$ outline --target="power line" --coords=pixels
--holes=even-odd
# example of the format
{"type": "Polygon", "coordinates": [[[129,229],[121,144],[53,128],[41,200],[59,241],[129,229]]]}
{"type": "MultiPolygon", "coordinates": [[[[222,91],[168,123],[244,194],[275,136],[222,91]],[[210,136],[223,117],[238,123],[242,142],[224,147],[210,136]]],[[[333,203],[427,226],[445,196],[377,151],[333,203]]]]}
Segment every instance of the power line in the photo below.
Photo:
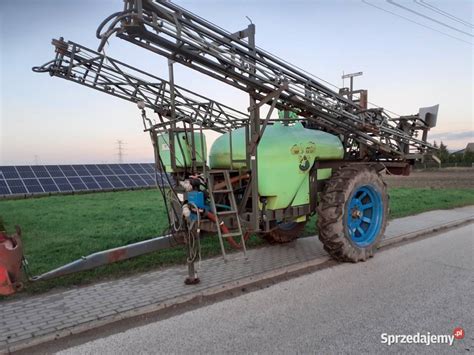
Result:
{"type": "MultiPolygon", "coordinates": [[[[353,88],[353,78],[357,76],[359,76],[363,74],[363,72],[352,73],[350,74],[345,74],[343,70],[342,78],[343,82],[343,88],[344,86],[344,79],[349,78],[350,80],[350,85],[348,98],[352,101],[352,94],[354,93],[353,88]]],[[[367,101],[367,103],[377,108],[381,108],[385,111],[400,117],[403,116],[395,112],[382,107],[369,101],[367,101]]]]}
{"type": "Polygon", "coordinates": [[[438,30],[432,27],[428,26],[404,16],[391,11],[385,9],[370,3],[366,0],[360,0],[367,5],[371,6],[385,12],[389,13],[393,15],[404,19],[408,21],[431,30],[439,33],[457,40],[468,44],[472,45],[472,43],[468,41],[459,38],[438,30]]]}
{"type": "MultiPolygon", "coordinates": [[[[295,65],[290,63],[274,54],[267,52],[261,48],[257,47],[258,48],[264,52],[274,56],[281,61],[285,62],[286,64],[294,66],[294,67],[303,72],[317,79],[322,81],[331,86],[339,90],[339,86],[322,78],[315,75],[295,65]]],[[[384,110],[397,116],[403,116],[399,114],[385,108],[384,109],[384,110]]],[[[379,108],[383,108],[384,107],[380,106],[368,101],[368,103],[375,107],[379,108]]],[[[342,79],[343,81],[343,87],[344,85],[344,79],[342,79]]],[[[370,6],[372,4],[366,3],[370,6]]],[[[464,41],[464,42],[469,43],[469,42],[464,41]]],[[[365,2],[364,0],[361,1],[365,2]]],[[[344,71],[343,74],[344,76],[344,71]]]]}
{"type": "Polygon", "coordinates": [[[462,24],[468,27],[474,28],[474,25],[464,20],[449,13],[438,8],[431,4],[429,4],[422,0],[414,0],[415,3],[428,9],[444,16],[451,19],[452,20],[462,24]]]}
{"type": "Polygon", "coordinates": [[[451,29],[463,34],[467,35],[471,37],[474,37],[473,35],[467,32],[460,30],[457,28],[449,25],[441,21],[439,21],[429,16],[427,16],[421,13],[406,7],[397,3],[393,0],[385,0],[389,3],[393,5],[403,9],[410,12],[434,22],[451,29]]]}
{"type": "Polygon", "coordinates": [[[118,140],[116,141],[117,145],[117,149],[118,153],[117,152],[118,158],[119,163],[123,163],[123,159],[124,155],[125,155],[123,151],[124,151],[123,145],[125,144],[122,140],[118,140]]]}
{"type": "MultiPolygon", "coordinates": [[[[285,63],[305,73],[310,76],[338,89],[340,88],[336,85],[322,78],[317,76],[294,64],[289,62],[286,60],[258,46],[256,46],[256,48],[265,53],[272,56],[285,63]]],[[[231,33],[227,30],[215,24],[212,24],[224,32],[225,32],[229,34],[231,33]]],[[[199,15],[193,14],[201,20],[205,22],[210,22],[199,15]]],[[[179,8],[184,11],[186,11],[186,9],[175,4],[175,6],[179,8]]],[[[248,16],[246,16],[247,18],[248,20],[248,16]]]]}
{"type": "MultiPolygon", "coordinates": [[[[260,47],[256,46],[256,48],[265,53],[268,54],[289,65],[292,66],[308,75],[325,83],[339,90],[339,86],[320,77],[319,77],[312,73],[296,65],[291,63],[284,59],[278,56],[267,51],[260,47]]],[[[386,111],[396,115],[401,117],[401,115],[387,109],[383,109],[386,111]]],[[[221,30],[225,32],[229,33],[227,30],[217,25],[212,24],[217,27],[221,30]]],[[[446,34],[451,37],[467,43],[472,44],[471,43],[446,34]]],[[[383,107],[374,104],[368,101],[368,103],[376,107],[381,108],[383,107]]],[[[208,22],[207,20],[197,15],[195,15],[203,21],[208,22]]],[[[185,11],[185,9],[177,5],[176,6],[185,11]]],[[[441,33],[445,34],[440,31],[436,31],[441,33]]],[[[366,3],[370,6],[372,4],[366,3]]],[[[365,2],[364,0],[361,1],[365,2]]],[[[391,11],[386,11],[389,12],[391,11]]]]}

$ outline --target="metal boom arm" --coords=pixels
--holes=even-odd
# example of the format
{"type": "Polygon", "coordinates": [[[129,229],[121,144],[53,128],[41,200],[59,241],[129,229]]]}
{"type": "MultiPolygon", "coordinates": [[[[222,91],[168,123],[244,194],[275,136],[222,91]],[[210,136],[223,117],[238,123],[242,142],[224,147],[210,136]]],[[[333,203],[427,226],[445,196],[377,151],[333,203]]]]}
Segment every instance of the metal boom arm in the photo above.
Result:
{"type": "MultiPolygon", "coordinates": [[[[243,39],[245,30],[232,34],[188,11],[168,1],[156,0],[125,0],[125,8],[123,12],[110,16],[99,27],[97,35],[102,39],[101,48],[112,34],[140,46],[250,93],[259,101],[285,85],[286,89],[281,93],[275,106],[280,109],[293,111],[299,115],[306,118],[311,126],[339,135],[346,141],[352,140],[363,146],[371,153],[370,157],[377,160],[415,158],[433,147],[426,140],[417,138],[417,131],[430,130],[421,117],[415,115],[393,119],[381,109],[363,109],[355,103],[323,85],[316,79],[299,69],[263,50],[252,46],[243,39]],[[110,25],[106,31],[100,32],[110,20],[110,25]],[[404,129],[399,125],[402,120],[404,129]]],[[[254,30],[251,24],[247,30],[254,30]]]]}
{"type": "Polygon", "coordinates": [[[162,122],[155,126],[165,126],[173,123],[186,122],[191,123],[220,132],[224,132],[245,125],[248,120],[248,115],[176,85],[173,87],[175,116],[172,112],[172,94],[169,82],[156,76],[150,74],[73,42],[60,39],[52,42],[56,49],[56,58],[40,67],[32,68],[37,72],[47,72],[52,76],[59,77],[135,103],[140,102],[158,114],[162,122]]]}

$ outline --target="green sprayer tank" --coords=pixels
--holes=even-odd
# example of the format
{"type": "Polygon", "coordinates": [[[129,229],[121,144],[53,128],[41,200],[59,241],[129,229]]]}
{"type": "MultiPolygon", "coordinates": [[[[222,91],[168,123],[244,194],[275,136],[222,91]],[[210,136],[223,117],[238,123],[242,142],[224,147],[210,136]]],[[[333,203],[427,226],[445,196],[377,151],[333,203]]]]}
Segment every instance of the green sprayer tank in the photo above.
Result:
{"type": "MultiPolygon", "coordinates": [[[[300,122],[292,125],[286,125],[279,122],[267,127],[258,146],[258,195],[267,197],[267,203],[266,208],[270,210],[285,208],[289,206],[296,206],[309,203],[309,172],[314,161],[334,160],[343,158],[343,146],[338,137],[325,132],[304,128],[300,122]]],[[[209,163],[212,169],[230,169],[230,141],[229,132],[219,137],[210,148],[209,163]]],[[[232,152],[233,160],[245,160],[245,128],[232,131],[232,152]]],[[[331,169],[320,169],[318,173],[318,180],[328,178],[331,174],[331,169]]],[[[245,168],[245,163],[233,163],[233,169],[245,168]]]]}
{"type": "MultiPolygon", "coordinates": [[[[174,149],[176,156],[176,167],[181,168],[190,167],[192,163],[192,159],[191,155],[192,149],[192,136],[190,132],[185,133],[183,132],[179,132],[174,135],[174,149]]],[[[171,160],[169,136],[168,134],[162,134],[157,137],[158,148],[161,159],[168,173],[172,173],[174,171],[171,165],[171,160]]],[[[195,162],[198,166],[202,166],[205,162],[205,158],[207,154],[206,137],[197,133],[193,133],[194,136],[196,162],[195,162]]]]}

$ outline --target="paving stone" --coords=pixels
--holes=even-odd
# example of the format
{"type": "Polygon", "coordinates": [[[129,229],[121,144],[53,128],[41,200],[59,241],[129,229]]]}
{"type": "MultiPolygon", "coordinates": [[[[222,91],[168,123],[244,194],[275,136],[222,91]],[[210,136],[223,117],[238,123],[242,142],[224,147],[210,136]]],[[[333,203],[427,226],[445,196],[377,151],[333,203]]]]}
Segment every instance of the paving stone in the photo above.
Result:
{"type": "Polygon", "coordinates": [[[56,327],[49,327],[47,328],[38,330],[38,331],[33,332],[33,337],[35,337],[52,333],[54,333],[56,329],[56,327]]]}
{"type": "MultiPolygon", "coordinates": [[[[186,265],[177,266],[128,277],[123,279],[101,282],[97,284],[44,295],[23,298],[19,300],[0,302],[0,313],[2,317],[0,324],[0,353],[6,349],[9,344],[55,332],[123,312],[154,304],[162,304],[176,297],[194,293],[228,282],[302,262],[326,255],[317,237],[308,237],[287,245],[264,247],[248,251],[248,261],[233,261],[225,263],[218,257],[202,261],[200,271],[201,284],[193,286],[184,285],[184,279],[187,275],[186,265]]],[[[407,217],[391,221],[386,232],[386,237],[389,238],[474,216],[474,206],[451,210],[427,212],[417,216],[407,217]]]]}

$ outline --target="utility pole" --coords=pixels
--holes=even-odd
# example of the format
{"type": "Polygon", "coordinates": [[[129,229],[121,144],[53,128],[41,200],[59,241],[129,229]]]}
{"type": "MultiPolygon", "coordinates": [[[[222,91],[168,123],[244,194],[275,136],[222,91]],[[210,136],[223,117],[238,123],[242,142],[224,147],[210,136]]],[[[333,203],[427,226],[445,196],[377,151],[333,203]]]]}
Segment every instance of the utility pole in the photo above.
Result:
{"type": "Polygon", "coordinates": [[[34,155],[34,165],[39,165],[39,156],[38,155],[34,155]]]}
{"type": "Polygon", "coordinates": [[[125,143],[121,140],[117,140],[117,148],[118,154],[117,152],[118,157],[118,161],[119,163],[123,163],[123,158],[125,154],[124,153],[124,147],[123,147],[125,143]]]}

